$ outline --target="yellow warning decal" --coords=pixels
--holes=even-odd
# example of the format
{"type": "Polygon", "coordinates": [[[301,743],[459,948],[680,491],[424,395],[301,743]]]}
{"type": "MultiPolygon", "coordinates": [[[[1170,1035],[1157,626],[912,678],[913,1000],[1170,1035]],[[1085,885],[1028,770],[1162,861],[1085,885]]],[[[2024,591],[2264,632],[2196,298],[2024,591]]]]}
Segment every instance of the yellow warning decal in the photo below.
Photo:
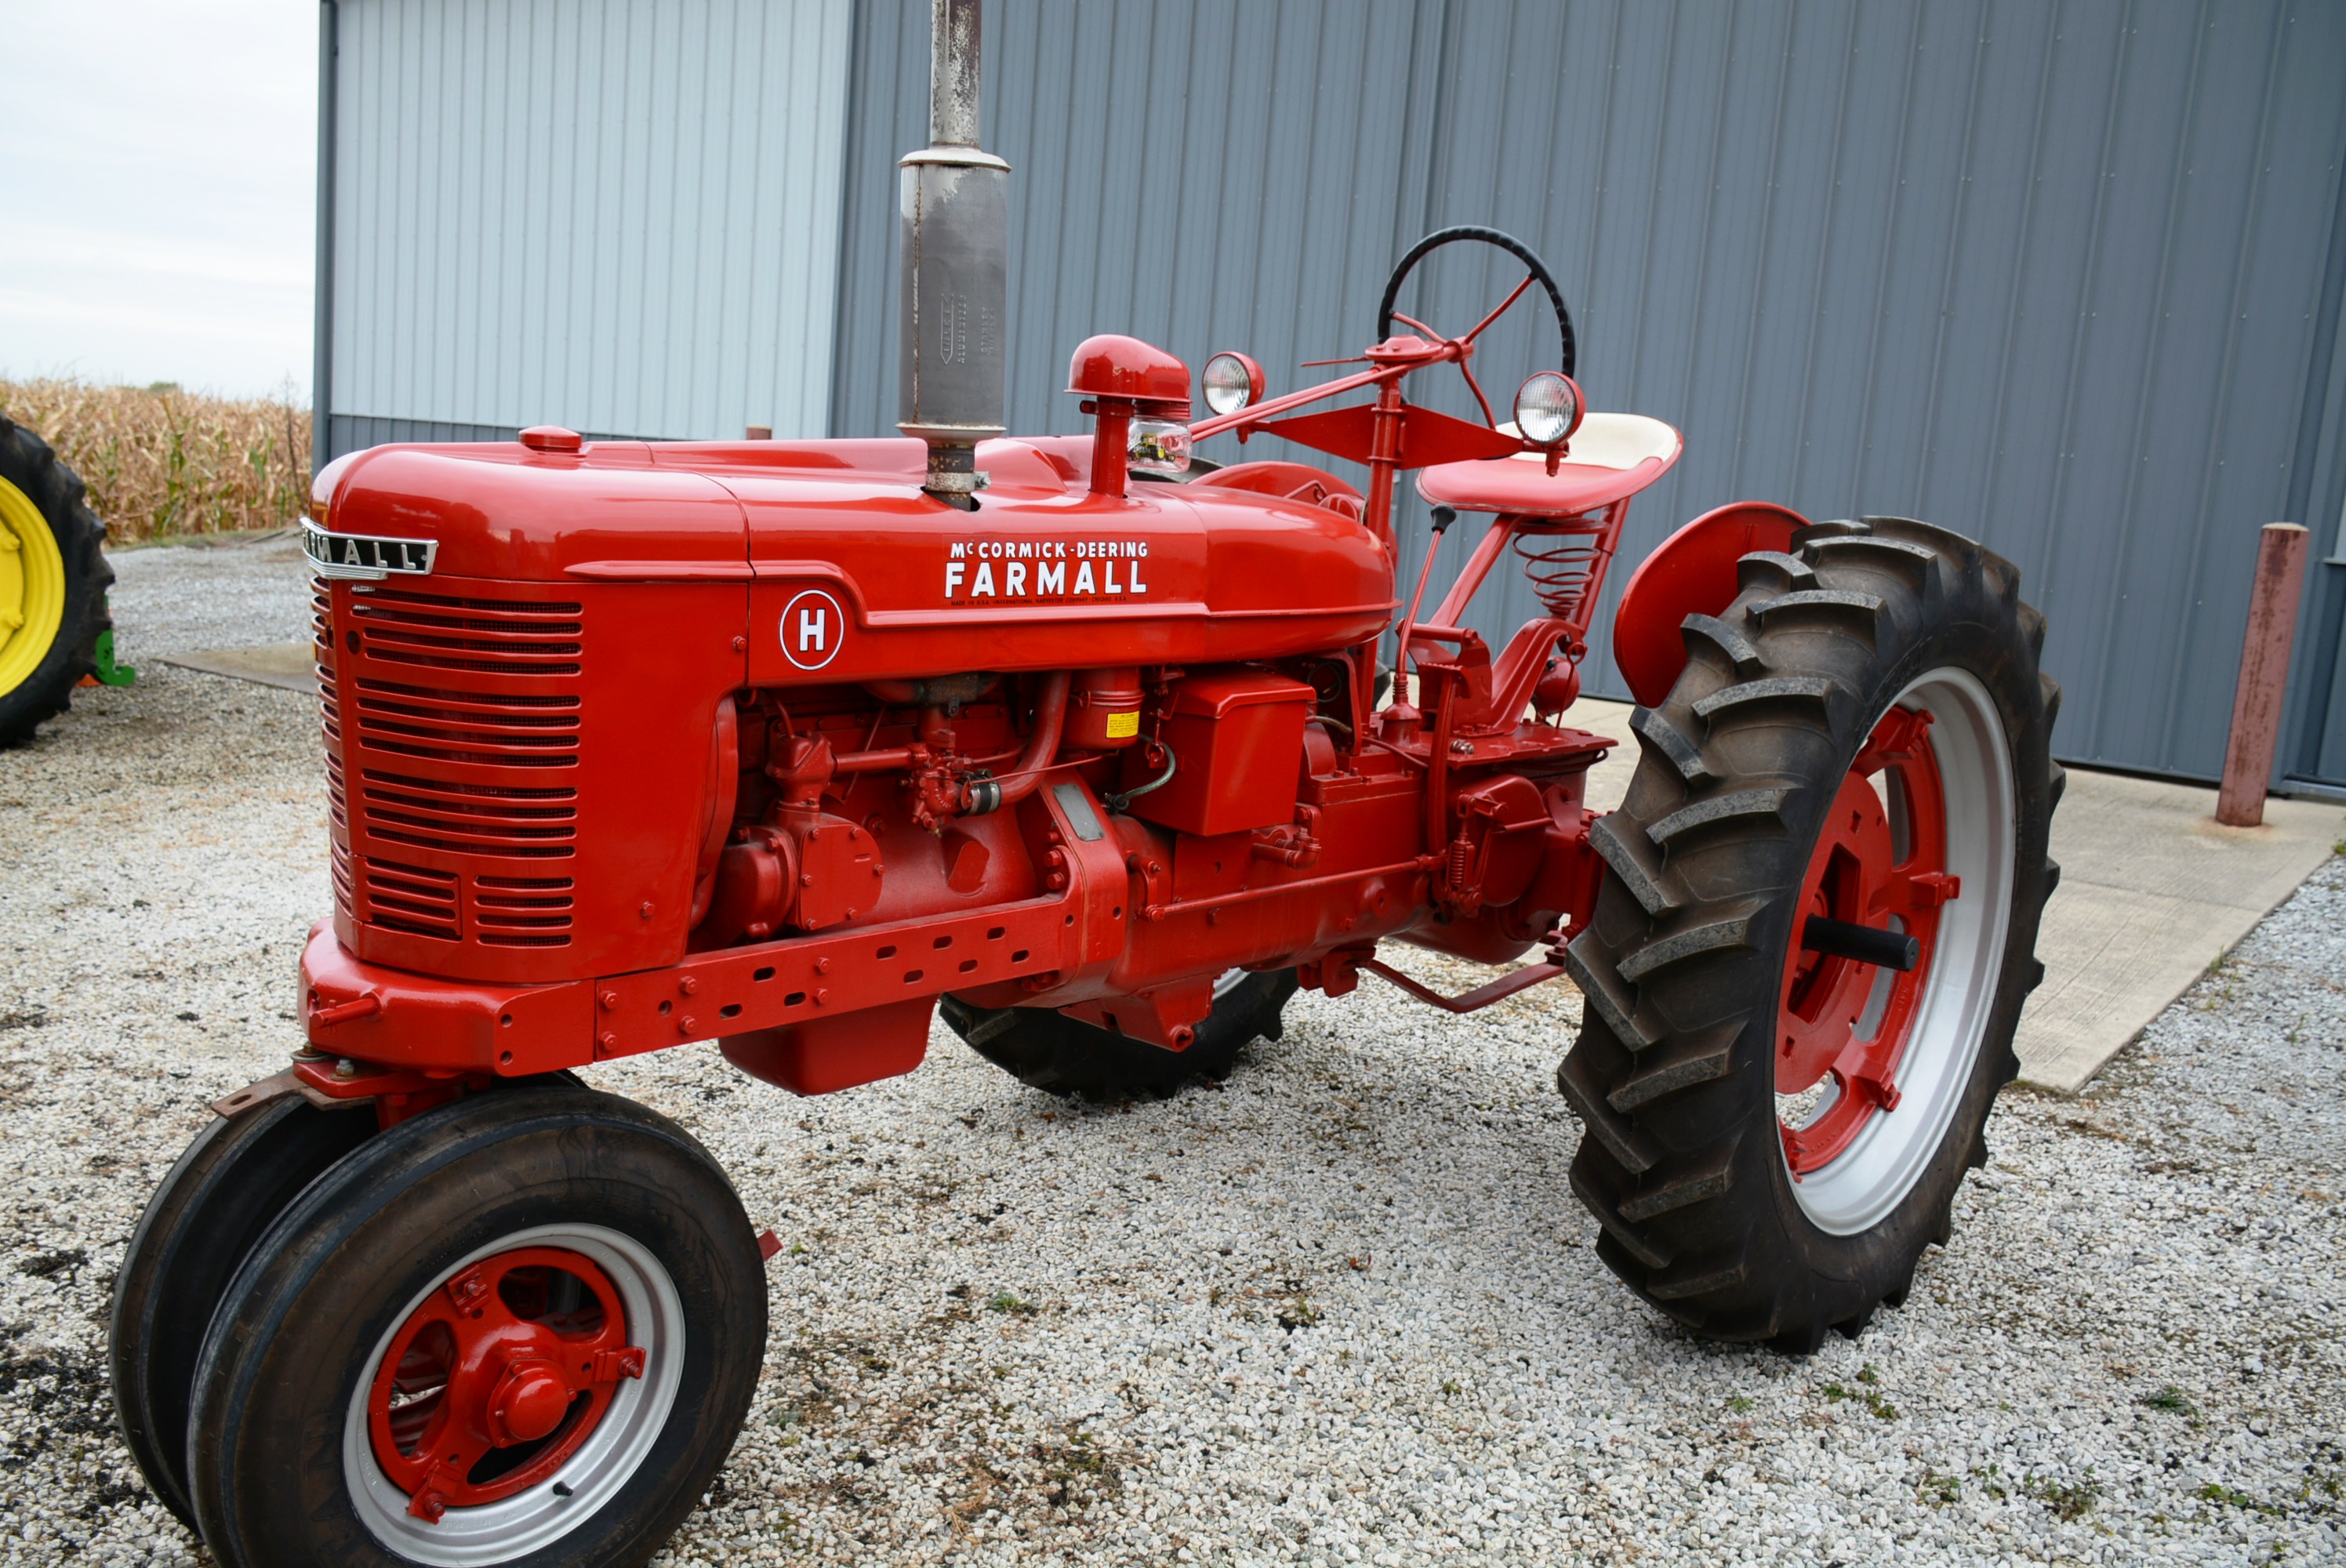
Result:
{"type": "Polygon", "coordinates": [[[1137,709],[1128,712],[1112,712],[1107,716],[1106,736],[1110,738],[1123,738],[1136,737],[1138,733],[1140,714],[1137,709]]]}

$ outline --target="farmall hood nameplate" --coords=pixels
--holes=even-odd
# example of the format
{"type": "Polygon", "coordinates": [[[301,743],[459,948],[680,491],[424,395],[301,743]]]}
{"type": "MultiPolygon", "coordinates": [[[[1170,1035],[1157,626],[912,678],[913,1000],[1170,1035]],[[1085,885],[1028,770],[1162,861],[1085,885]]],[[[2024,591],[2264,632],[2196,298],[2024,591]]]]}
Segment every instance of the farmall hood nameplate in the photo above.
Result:
{"type": "Polygon", "coordinates": [[[303,548],[320,575],[331,578],[381,580],[388,576],[429,575],[433,569],[438,541],[332,533],[306,521],[302,525],[303,548]]]}

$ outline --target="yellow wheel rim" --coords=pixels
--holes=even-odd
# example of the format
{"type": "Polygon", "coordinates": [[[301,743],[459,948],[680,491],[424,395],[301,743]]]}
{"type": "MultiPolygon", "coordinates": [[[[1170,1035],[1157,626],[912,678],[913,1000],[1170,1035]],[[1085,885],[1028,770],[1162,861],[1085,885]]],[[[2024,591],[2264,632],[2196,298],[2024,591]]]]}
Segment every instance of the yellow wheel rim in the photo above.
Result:
{"type": "Polygon", "coordinates": [[[62,626],[67,582],[60,549],[45,516],[27,496],[9,481],[0,477],[0,697],[14,691],[35,674],[52,647],[62,626]]]}

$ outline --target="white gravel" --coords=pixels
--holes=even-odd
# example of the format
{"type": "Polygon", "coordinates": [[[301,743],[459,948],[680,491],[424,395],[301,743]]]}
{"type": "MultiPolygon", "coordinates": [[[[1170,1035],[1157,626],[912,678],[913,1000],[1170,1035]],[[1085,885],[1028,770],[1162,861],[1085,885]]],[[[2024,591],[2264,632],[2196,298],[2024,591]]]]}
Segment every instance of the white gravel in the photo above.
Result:
{"type": "MultiPolygon", "coordinates": [[[[2087,1099],[2009,1095],[1990,1130],[1995,1158],[1959,1201],[1953,1249],[1928,1257],[1908,1306],[1805,1361],[1698,1342],[1639,1305],[1603,1270],[1564,1176],[1579,1133],[1551,1084],[1577,1004],[1561,985],[1458,1022],[1381,987],[1293,1003],[1285,1042],[1261,1047],[1222,1090],[1119,1108],[1072,1107],[1021,1088],[939,1030],[930,1064],[913,1077],[812,1102],[740,1078],[704,1047],[592,1071],[592,1081],[678,1115],[727,1162],[755,1220],[780,1232],[767,1379],[721,1483],[663,1563],[1425,1563],[2305,1562],[2346,1557],[2346,1317],[2341,1310],[2346,1129],[2346,863],[2334,860],[2108,1071],[2087,1099]]],[[[216,1095],[274,1069],[295,1040],[293,955],[328,899],[312,704],[302,697],[166,668],[158,652],[296,638],[306,616],[299,562],[282,544],[117,555],[119,643],[141,683],[83,698],[31,748],[0,755],[0,1563],[181,1561],[201,1553],[131,1476],[103,1386],[102,1339],[110,1278],[140,1206],[216,1095]]],[[[1465,972],[1402,950],[1418,973],[1459,983],[1465,972]]]]}

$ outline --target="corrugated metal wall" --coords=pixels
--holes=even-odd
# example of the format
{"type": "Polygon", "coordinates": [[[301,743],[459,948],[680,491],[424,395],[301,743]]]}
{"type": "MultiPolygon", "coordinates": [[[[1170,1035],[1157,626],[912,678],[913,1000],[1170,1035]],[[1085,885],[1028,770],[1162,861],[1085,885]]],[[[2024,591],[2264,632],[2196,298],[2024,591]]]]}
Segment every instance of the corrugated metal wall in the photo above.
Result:
{"type": "Polygon", "coordinates": [[[851,0],[342,0],[335,78],[330,407],[336,442],[424,423],[497,429],[548,421],[591,431],[702,437],[769,423],[780,433],[821,433],[827,422],[851,0]]]}
{"type": "MultiPolygon", "coordinates": [[[[1439,14],[1412,0],[1283,0],[1274,4],[1040,4],[997,0],[984,10],[984,144],[1012,162],[1010,424],[1015,431],[1068,433],[1086,427],[1064,385],[1072,349],[1094,331],[1131,331],[1198,361],[1214,348],[1247,346],[1277,378],[1300,360],[1353,353],[1370,335],[1375,300],[1393,258],[1418,230],[1424,161],[1410,151],[1430,133],[1433,93],[1368,101],[1362,82],[1407,82],[1425,76],[1439,44],[1439,14]]],[[[832,428],[840,435],[892,432],[895,415],[896,158],[927,141],[928,8],[923,0],[864,0],[857,8],[832,428]]]]}
{"type": "MultiPolygon", "coordinates": [[[[1665,417],[1688,435],[1680,468],[1638,504],[1625,557],[1706,507],[1748,495],[1783,500],[1817,517],[1889,511],[1971,532],[2018,562],[2052,626],[2045,660],[2069,691],[2056,748],[2076,759],[2206,777],[2219,769],[2257,528],[2295,503],[2326,533],[2341,504],[2340,463],[2310,485],[2304,470],[2335,445],[2346,399],[2322,397],[2314,361],[2346,148],[2346,6],[2262,0],[1638,3],[1392,0],[1385,4],[998,1],[987,10],[987,145],[1014,163],[1012,413],[1016,429],[1076,429],[1060,379],[1071,347],[1090,331],[1131,330],[1193,360],[1226,345],[1257,351],[1278,387],[1297,385],[1296,361],[1358,351],[1388,265],[1416,234],[1448,222],[1488,222],[1528,239],[1556,270],[1582,331],[1581,377],[1595,404],[1665,417]]],[[[883,432],[893,420],[893,158],[924,140],[925,5],[867,0],[856,7],[833,431],[883,432]]],[[[1464,261],[1431,270],[1418,313],[1463,325],[1513,276],[1464,261]]],[[[1505,388],[1554,349],[1529,325],[1489,354],[1485,384],[1505,388]]],[[[1485,605],[1487,629],[1501,635],[1530,610],[1516,585],[1485,605]]]]}

